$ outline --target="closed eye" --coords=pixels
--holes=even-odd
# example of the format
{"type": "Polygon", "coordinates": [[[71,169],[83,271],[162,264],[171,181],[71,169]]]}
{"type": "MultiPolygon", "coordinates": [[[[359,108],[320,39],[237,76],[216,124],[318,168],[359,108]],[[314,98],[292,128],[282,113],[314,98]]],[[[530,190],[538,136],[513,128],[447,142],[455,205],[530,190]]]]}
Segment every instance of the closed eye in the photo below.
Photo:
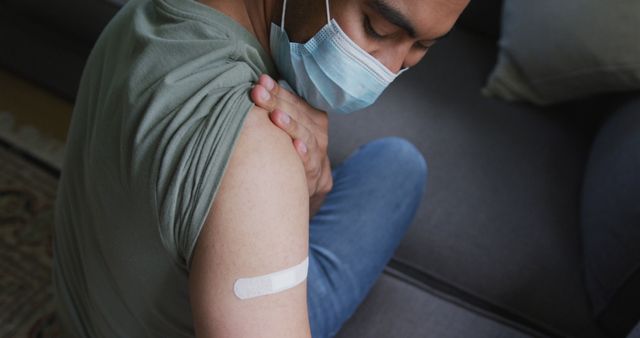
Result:
{"type": "Polygon", "coordinates": [[[365,32],[371,37],[375,39],[382,39],[385,37],[384,36],[378,33],[373,27],[371,23],[370,18],[366,15],[364,15],[364,18],[363,23],[365,32]]]}
{"type": "MultiPolygon", "coordinates": [[[[374,29],[370,19],[369,16],[365,15],[363,17],[363,23],[364,29],[368,36],[372,38],[377,40],[381,40],[385,38],[386,36],[379,33],[374,29]]],[[[414,46],[420,50],[427,51],[431,46],[424,43],[416,43],[414,46]]]]}

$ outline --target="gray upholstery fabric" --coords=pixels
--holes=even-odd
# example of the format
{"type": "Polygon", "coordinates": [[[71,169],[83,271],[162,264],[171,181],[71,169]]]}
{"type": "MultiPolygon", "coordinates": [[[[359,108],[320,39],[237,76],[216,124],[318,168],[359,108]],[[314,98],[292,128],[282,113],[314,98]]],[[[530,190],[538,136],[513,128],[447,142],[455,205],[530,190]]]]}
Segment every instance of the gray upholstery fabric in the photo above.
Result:
{"type": "Polygon", "coordinates": [[[640,98],[625,103],[619,110],[613,112],[600,131],[594,143],[587,168],[583,192],[582,214],[586,279],[595,312],[609,329],[620,334],[627,333],[640,318],[640,281],[640,98]],[[635,302],[618,302],[616,298],[626,300],[636,299],[635,302]]]}
{"type": "Polygon", "coordinates": [[[492,42],[458,30],[433,49],[420,64],[400,77],[384,94],[378,103],[366,111],[347,116],[335,116],[330,118],[330,148],[332,161],[339,161],[358,145],[377,137],[399,134],[415,143],[425,156],[430,168],[425,198],[413,225],[396,253],[396,258],[481,298],[566,334],[584,337],[599,337],[589,312],[586,291],[582,281],[578,200],[589,140],[562,121],[562,111],[543,110],[487,99],[480,94],[480,88],[494,63],[496,50],[492,42]]]}
{"type": "Polygon", "coordinates": [[[628,338],[640,338],[640,321],[630,333],[627,337],[628,338]]]}
{"type": "Polygon", "coordinates": [[[480,1],[476,0],[472,0],[464,11],[455,26],[461,26],[469,30],[481,33],[496,39],[499,37],[500,29],[500,20],[503,0],[484,0],[480,1]]]}
{"type": "Polygon", "coordinates": [[[341,338],[385,338],[389,337],[416,338],[448,338],[471,337],[477,338],[490,337],[510,337],[515,338],[532,336],[511,327],[483,316],[425,292],[413,286],[388,275],[384,274],[376,283],[363,303],[345,324],[336,337],[341,338]]]}

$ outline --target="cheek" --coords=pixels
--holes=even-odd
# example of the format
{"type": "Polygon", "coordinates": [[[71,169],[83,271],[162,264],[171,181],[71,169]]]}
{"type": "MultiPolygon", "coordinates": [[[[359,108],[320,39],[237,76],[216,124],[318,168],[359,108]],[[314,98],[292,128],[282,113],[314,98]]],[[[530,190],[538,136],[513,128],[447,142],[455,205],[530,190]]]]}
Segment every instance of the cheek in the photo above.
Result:
{"type": "Polygon", "coordinates": [[[346,1],[331,1],[331,17],[336,20],[344,32],[361,48],[370,53],[371,53],[375,50],[375,46],[372,46],[364,30],[362,23],[362,10],[356,1],[346,1]]]}

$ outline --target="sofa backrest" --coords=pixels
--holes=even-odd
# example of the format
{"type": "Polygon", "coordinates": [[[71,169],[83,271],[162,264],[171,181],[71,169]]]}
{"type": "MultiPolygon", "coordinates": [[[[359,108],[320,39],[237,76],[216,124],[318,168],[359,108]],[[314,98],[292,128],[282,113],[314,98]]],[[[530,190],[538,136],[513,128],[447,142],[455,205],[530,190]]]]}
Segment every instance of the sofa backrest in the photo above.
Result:
{"type": "Polygon", "coordinates": [[[496,39],[499,37],[500,29],[500,22],[503,0],[471,0],[468,6],[460,17],[458,25],[466,29],[471,30],[496,39]]]}
{"type": "Polygon", "coordinates": [[[117,3],[106,0],[57,0],[53,1],[33,0],[3,0],[3,6],[8,8],[18,15],[25,17],[34,22],[44,24],[52,29],[60,31],[68,36],[73,36],[82,41],[92,46],[105,26],[120,7],[117,3]]]}

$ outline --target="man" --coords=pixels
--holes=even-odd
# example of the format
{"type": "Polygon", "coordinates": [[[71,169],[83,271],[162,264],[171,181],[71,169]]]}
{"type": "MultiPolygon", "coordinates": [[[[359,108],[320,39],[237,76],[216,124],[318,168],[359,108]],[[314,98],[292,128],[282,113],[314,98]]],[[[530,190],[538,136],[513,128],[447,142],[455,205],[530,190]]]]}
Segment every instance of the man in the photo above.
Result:
{"type": "Polygon", "coordinates": [[[409,225],[422,196],[427,171],[423,157],[410,143],[398,138],[379,139],[362,146],[332,171],[326,154],[328,113],[349,112],[370,104],[399,72],[416,64],[436,41],[449,31],[469,0],[344,0],[340,1],[278,0],[131,0],[110,22],[95,45],[84,71],[69,133],[69,139],[57,200],[53,275],[61,319],[71,334],[82,336],[255,337],[326,337],[335,335],[369,291],[409,225]],[[281,75],[295,94],[275,83],[281,75]]]}

